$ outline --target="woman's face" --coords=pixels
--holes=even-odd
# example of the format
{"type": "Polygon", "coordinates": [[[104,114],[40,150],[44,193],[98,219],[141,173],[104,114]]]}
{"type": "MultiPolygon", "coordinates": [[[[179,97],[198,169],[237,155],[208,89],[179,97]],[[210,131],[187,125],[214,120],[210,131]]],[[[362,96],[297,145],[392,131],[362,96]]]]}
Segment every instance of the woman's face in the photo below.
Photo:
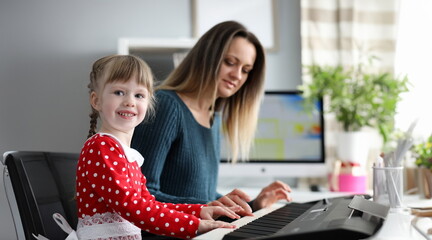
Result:
{"type": "Polygon", "coordinates": [[[250,71],[252,70],[256,57],[256,50],[253,44],[244,38],[242,37],[235,37],[232,41],[227,52],[224,57],[219,71],[218,78],[218,86],[217,97],[227,98],[233,95],[240,89],[247,79],[250,71]]]}

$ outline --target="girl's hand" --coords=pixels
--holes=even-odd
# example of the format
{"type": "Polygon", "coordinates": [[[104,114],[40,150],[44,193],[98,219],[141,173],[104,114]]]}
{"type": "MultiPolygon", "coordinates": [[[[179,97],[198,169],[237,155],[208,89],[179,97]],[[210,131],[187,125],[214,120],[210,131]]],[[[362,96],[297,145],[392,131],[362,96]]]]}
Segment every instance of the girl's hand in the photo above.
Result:
{"type": "Polygon", "coordinates": [[[198,234],[202,234],[214,229],[219,228],[236,228],[236,226],[232,224],[225,222],[221,221],[207,220],[201,220],[199,224],[198,230],[198,234]]]}
{"type": "Polygon", "coordinates": [[[271,205],[280,200],[285,200],[290,201],[292,200],[289,194],[291,192],[291,188],[286,184],[280,181],[276,181],[264,188],[262,190],[253,203],[253,207],[255,211],[260,209],[263,208],[271,206],[271,205]]]}
{"type": "Polygon", "coordinates": [[[226,207],[239,206],[242,208],[237,213],[242,216],[253,216],[252,210],[248,203],[250,201],[251,201],[250,197],[244,192],[238,189],[234,189],[234,190],[222,197],[212,202],[208,203],[209,206],[224,206],[226,207]]]}
{"type": "Polygon", "coordinates": [[[236,212],[240,211],[242,209],[240,206],[236,205],[236,206],[229,207],[219,206],[211,206],[203,207],[201,210],[200,217],[203,219],[208,220],[212,220],[216,219],[221,216],[226,216],[232,219],[239,219],[240,217],[236,212]]]}

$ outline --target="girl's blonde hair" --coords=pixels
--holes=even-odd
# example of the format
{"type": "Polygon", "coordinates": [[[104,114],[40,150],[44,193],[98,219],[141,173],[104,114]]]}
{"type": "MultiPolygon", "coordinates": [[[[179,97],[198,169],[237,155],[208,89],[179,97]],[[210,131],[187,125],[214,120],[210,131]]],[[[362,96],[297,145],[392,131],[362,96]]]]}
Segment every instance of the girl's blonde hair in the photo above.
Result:
{"type": "Polygon", "coordinates": [[[243,160],[247,160],[249,155],[256,129],[259,109],[264,91],[265,61],[265,53],[263,47],[255,35],[247,30],[242,24],[234,21],[226,21],[216,25],[204,34],[198,41],[175,70],[169,75],[167,79],[160,84],[156,89],[164,89],[173,90],[180,93],[196,93],[198,98],[212,96],[213,100],[212,111],[222,111],[223,125],[223,132],[229,144],[228,149],[230,149],[230,160],[236,162],[239,158],[243,160]],[[243,86],[232,97],[216,100],[218,82],[217,82],[219,70],[232,41],[236,37],[244,38],[254,45],[256,52],[256,59],[254,63],[253,68],[243,86]]]}
{"type": "MultiPolygon", "coordinates": [[[[146,117],[154,115],[154,102],[153,79],[151,68],[140,58],[132,55],[111,55],[99,59],[94,62],[90,76],[90,82],[88,85],[89,93],[101,91],[107,83],[122,82],[128,82],[133,76],[137,76],[137,83],[146,87],[149,95],[149,103],[146,117]]],[[[90,114],[90,129],[88,135],[89,138],[96,133],[97,124],[97,120],[99,116],[99,112],[92,107],[92,111],[90,114]]]]}

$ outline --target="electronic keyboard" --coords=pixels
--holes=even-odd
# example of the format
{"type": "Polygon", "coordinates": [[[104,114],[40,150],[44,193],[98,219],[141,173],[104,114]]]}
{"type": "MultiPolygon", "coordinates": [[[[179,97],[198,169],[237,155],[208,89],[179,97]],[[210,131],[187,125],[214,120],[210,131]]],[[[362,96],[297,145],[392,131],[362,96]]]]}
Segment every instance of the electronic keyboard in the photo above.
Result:
{"type": "Polygon", "coordinates": [[[237,229],[225,235],[222,240],[247,239],[264,239],[268,240],[273,239],[291,239],[295,240],[300,239],[362,239],[367,238],[375,234],[381,227],[389,211],[389,207],[368,200],[369,196],[365,195],[352,195],[354,196],[339,197],[304,203],[289,203],[284,206],[256,219],[237,229]]]}

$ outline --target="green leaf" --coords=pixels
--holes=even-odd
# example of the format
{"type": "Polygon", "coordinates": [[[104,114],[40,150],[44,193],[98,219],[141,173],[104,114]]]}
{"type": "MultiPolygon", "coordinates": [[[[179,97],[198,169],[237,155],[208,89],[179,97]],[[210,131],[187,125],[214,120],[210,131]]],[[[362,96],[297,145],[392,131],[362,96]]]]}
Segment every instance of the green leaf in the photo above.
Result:
{"type": "Polygon", "coordinates": [[[306,105],[311,104],[317,99],[328,95],[330,100],[329,107],[324,111],[334,113],[336,118],[341,124],[345,131],[356,131],[366,126],[374,127],[379,131],[385,143],[389,140],[390,133],[394,130],[394,117],[396,113],[397,104],[400,100],[400,94],[408,91],[409,82],[407,77],[396,77],[389,73],[374,73],[366,71],[366,66],[360,64],[351,69],[345,69],[341,66],[323,66],[315,65],[305,66],[307,72],[311,78],[311,83],[303,84],[298,88],[303,91],[303,95],[306,100],[306,105]]]}

